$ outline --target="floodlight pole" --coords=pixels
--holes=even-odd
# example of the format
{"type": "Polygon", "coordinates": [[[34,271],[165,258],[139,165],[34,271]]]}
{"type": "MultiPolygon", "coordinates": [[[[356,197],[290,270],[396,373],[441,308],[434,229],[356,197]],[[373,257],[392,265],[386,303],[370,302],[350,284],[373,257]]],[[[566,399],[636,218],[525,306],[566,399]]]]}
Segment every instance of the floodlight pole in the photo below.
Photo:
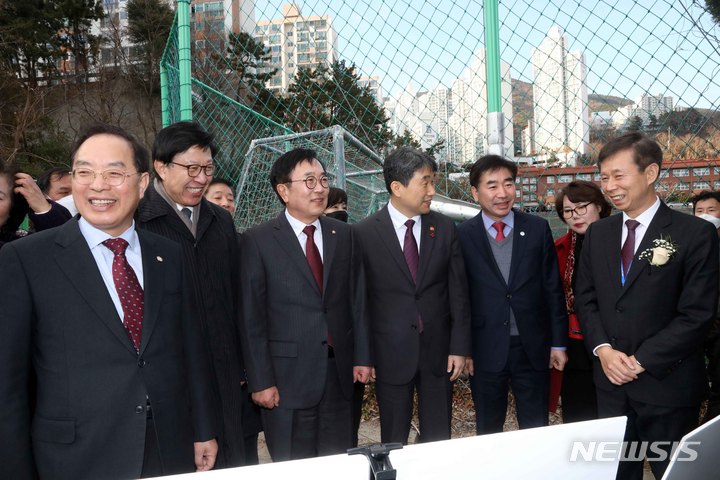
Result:
{"type": "Polygon", "coordinates": [[[498,0],[486,0],[484,5],[485,40],[486,50],[485,61],[486,67],[487,103],[488,107],[487,123],[488,153],[504,156],[504,117],[501,106],[501,78],[500,65],[498,0]]]}
{"type": "Polygon", "coordinates": [[[178,52],[179,74],[180,106],[180,121],[192,120],[192,100],[191,67],[191,45],[190,22],[190,0],[177,0],[178,32],[178,52]]]}

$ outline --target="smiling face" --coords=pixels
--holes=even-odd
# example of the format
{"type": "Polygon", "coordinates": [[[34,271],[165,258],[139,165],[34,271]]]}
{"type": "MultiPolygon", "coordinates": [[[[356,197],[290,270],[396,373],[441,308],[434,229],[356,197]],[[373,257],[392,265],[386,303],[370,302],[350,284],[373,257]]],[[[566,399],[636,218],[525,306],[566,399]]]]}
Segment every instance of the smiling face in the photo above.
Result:
{"type": "Polygon", "coordinates": [[[652,206],[656,198],[654,183],[659,173],[659,166],[653,163],[646,167],[642,172],[634,159],[634,153],[632,149],[626,149],[604,159],[600,165],[601,185],[604,192],[616,208],[624,212],[631,218],[635,218],[652,206]]]}
{"type": "Polygon", "coordinates": [[[73,163],[73,169],[91,169],[97,174],[90,184],[82,185],[73,177],[72,189],[76,206],[81,216],[93,226],[114,237],[118,236],[131,226],[136,208],[146,189],[149,181],[148,173],[138,174],[130,144],[122,138],[114,135],[98,134],[87,139],[76,152],[73,163]],[[122,184],[117,186],[109,186],[100,173],[108,170],[116,170],[135,175],[127,176],[122,184]]]}
{"type": "Polygon", "coordinates": [[[277,184],[277,190],[291,216],[306,224],[312,223],[324,213],[327,203],[329,188],[321,186],[320,178],[326,176],[325,170],[318,160],[314,159],[310,161],[306,160],[298,163],[288,176],[292,182],[277,184]],[[309,177],[315,177],[318,181],[313,189],[309,189],[303,180],[309,177]]]}
{"type": "Polygon", "coordinates": [[[516,197],[515,188],[515,183],[512,173],[506,168],[499,168],[483,172],[478,181],[478,185],[471,188],[471,192],[475,200],[481,207],[486,216],[498,222],[511,211],[516,197]]]}
{"type": "Polygon", "coordinates": [[[591,202],[583,202],[573,203],[566,195],[563,199],[563,219],[572,231],[580,235],[584,235],[590,224],[600,219],[600,210],[598,206],[591,202]],[[584,210],[584,214],[579,214],[577,210],[584,210]]]}
{"type": "Polygon", "coordinates": [[[234,216],[235,212],[234,194],[229,186],[222,183],[217,183],[210,186],[204,196],[211,202],[227,210],[230,214],[234,216]]]}
{"type": "Polygon", "coordinates": [[[391,200],[394,207],[405,216],[409,218],[420,215],[429,213],[432,200],[436,192],[435,187],[435,174],[431,168],[426,166],[415,171],[407,186],[402,185],[400,181],[394,181],[391,185],[392,195],[391,200]]]}
{"type": "Polygon", "coordinates": [[[192,207],[199,204],[212,177],[205,174],[204,168],[196,177],[190,177],[188,169],[181,165],[195,165],[204,166],[213,165],[212,153],[209,148],[204,149],[194,146],[187,150],[174,156],[171,163],[166,164],[156,160],[154,164],[155,171],[162,180],[163,187],[168,195],[175,203],[185,206],[192,207]]]}

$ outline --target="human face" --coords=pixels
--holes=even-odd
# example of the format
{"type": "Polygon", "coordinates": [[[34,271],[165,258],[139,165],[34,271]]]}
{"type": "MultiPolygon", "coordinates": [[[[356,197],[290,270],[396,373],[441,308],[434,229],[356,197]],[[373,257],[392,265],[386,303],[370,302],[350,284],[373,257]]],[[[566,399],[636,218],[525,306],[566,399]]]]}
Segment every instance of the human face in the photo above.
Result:
{"type": "Polygon", "coordinates": [[[74,201],[81,216],[93,226],[114,237],[119,236],[132,225],[134,213],[140,200],[143,196],[149,181],[148,172],[138,174],[131,145],[123,138],[108,134],[98,134],[87,139],[77,150],[73,163],[73,169],[84,168],[92,170],[97,174],[89,185],[81,185],[73,176],[72,185],[74,201]],[[127,174],[134,174],[125,178],[121,185],[115,186],[108,185],[99,173],[110,169],[123,171],[127,174]]]}
{"type": "Polygon", "coordinates": [[[318,180],[326,175],[326,173],[318,160],[312,159],[298,163],[289,175],[292,182],[277,185],[277,190],[284,202],[289,214],[298,220],[308,225],[323,215],[327,202],[329,188],[324,186],[318,181],[312,190],[307,187],[304,180],[309,177],[314,177],[318,180]]]}
{"type": "Polygon", "coordinates": [[[347,211],[347,205],[344,201],[339,203],[334,204],[336,205],[329,206],[325,209],[324,213],[326,214],[335,212],[340,211],[347,211]]]}
{"type": "Polygon", "coordinates": [[[398,180],[391,183],[391,202],[396,209],[408,218],[429,213],[432,200],[436,192],[434,183],[435,179],[435,174],[431,168],[426,166],[415,171],[407,186],[402,185],[398,180]]]}
{"type": "Polygon", "coordinates": [[[231,215],[235,215],[235,206],[233,193],[230,187],[222,183],[217,183],[209,186],[205,195],[206,199],[215,204],[227,210],[231,215]]]}
{"type": "Polygon", "coordinates": [[[480,177],[478,185],[471,188],[471,192],[475,200],[486,215],[497,222],[510,213],[515,200],[516,191],[515,184],[512,174],[507,168],[500,168],[493,170],[484,172],[480,177]]]}
{"type": "Polygon", "coordinates": [[[205,174],[204,168],[196,177],[190,177],[187,168],[180,165],[198,165],[204,167],[213,164],[211,150],[193,146],[184,152],[174,155],[172,163],[166,164],[156,160],[153,164],[158,175],[162,180],[163,187],[168,195],[175,203],[185,206],[191,207],[200,203],[212,177],[205,174]]]}
{"type": "Polygon", "coordinates": [[[654,187],[654,181],[658,178],[659,169],[657,164],[651,164],[644,171],[640,171],[639,167],[634,161],[632,149],[625,149],[605,159],[600,165],[601,185],[604,192],[616,208],[624,212],[631,218],[635,218],[652,206],[656,199],[654,187]]]}
{"type": "Polygon", "coordinates": [[[720,202],[713,198],[709,198],[704,200],[698,201],[695,206],[694,215],[699,216],[704,214],[708,214],[720,219],[720,202]]]}
{"type": "Polygon", "coordinates": [[[598,206],[591,202],[581,202],[575,203],[571,201],[566,195],[563,199],[563,218],[565,222],[571,230],[580,235],[584,235],[589,225],[594,222],[600,219],[600,210],[598,206]],[[584,210],[584,214],[578,214],[577,210],[584,210]]]}
{"type": "Polygon", "coordinates": [[[5,174],[0,174],[0,227],[4,226],[8,219],[9,218],[12,204],[12,184],[9,175],[5,174]]]}
{"type": "Polygon", "coordinates": [[[72,179],[70,175],[65,175],[61,177],[57,174],[53,174],[50,179],[50,183],[47,194],[48,198],[54,201],[59,200],[71,194],[72,183],[72,179]]]}

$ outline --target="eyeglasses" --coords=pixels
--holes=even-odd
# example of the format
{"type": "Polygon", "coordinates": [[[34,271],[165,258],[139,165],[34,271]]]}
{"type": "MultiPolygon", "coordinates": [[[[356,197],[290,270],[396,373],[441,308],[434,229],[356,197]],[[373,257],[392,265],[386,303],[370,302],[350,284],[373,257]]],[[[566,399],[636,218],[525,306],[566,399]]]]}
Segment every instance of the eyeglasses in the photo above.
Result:
{"type": "Polygon", "coordinates": [[[580,216],[584,215],[587,211],[587,206],[593,202],[586,202],[588,203],[577,205],[574,209],[564,208],[562,211],[563,217],[567,219],[572,218],[574,213],[580,216]]]}
{"type": "Polygon", "coordinates": [[[213,176],[215,167],[211,164],[203,166],[194,164],[188,165],[175,162],[169,162],[187,169],[188,175],[191,177],[197,177],[202,170],[208,178],[213,176]]]}
{"type": "Polygon", "coordinates": [[[329,180],[327,176],[323,176],[319,178],[319,179],[313,176],[309,176],[305,178],[298,180],[291,180],[285,183],[304,182],[307,188],[311,190],[315,189],[318,183],[318,181],[323,188],[329,188],[329,180]]]}
{"type": "Polygon", "coordinates": [[[101,172],[97,172],[91,169],[79,168],[80,169],[75,169],[71,172],[74,180],[81,185],[90,185],[96,179],[97,175],[101,176],[106,184],[110,186],[119,186],[123,184],[126,178],[143,173],[141,172],[129,173],[119,170],[106,170],[101,172]]]}

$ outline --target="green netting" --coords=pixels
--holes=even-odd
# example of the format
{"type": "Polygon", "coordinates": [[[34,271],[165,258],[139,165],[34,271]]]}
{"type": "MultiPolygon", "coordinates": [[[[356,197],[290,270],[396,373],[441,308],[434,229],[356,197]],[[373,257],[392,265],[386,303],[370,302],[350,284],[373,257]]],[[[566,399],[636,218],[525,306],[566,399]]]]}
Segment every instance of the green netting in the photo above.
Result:
{"type": "MultiPolygon", "coordinates": [[[[392,146],[409,142],[430,150],[442,165],[437,189],[451,198],[469,199],[464,167],[489,150],[483,18],[483,1],[321,1],[291,6],[280,1],[223,1],[194,1],[191,6],[192,90],[193,117],[218,136],[222,152],[218,159],[220,174],[237,183],[241,199],[237,222],[244,229],[275,211],[279,205],[267,184],[267,169],[279,153],[301,145],[314,147],[331,169],[334,183],[349,189],[352,218],[358,219],[375,209],[384,195],[378,162],[392,146]],[[338,136],[344,144],[344,157],[338,153],[338,136]]],[[[527,209],[547,209],[557,190],[573,179],[598,180],[592,164],[601,146],[612,137],[627,130],[640,130],[656,138],[666,152],[659,192],[669,201],[683,203],[695,191],[720,188],[720,87],[720,30],[702,1],[629,1],[624,2],[542,1],[504,1],[499,3],[500,69],[499,87],[505,122],[505,154],[521,164],[517,203],[527,209]]],[[[162,62],[167,75],[165,113],[167,122],[179,120],[178,46],[175,26],[162,62]]]]}

